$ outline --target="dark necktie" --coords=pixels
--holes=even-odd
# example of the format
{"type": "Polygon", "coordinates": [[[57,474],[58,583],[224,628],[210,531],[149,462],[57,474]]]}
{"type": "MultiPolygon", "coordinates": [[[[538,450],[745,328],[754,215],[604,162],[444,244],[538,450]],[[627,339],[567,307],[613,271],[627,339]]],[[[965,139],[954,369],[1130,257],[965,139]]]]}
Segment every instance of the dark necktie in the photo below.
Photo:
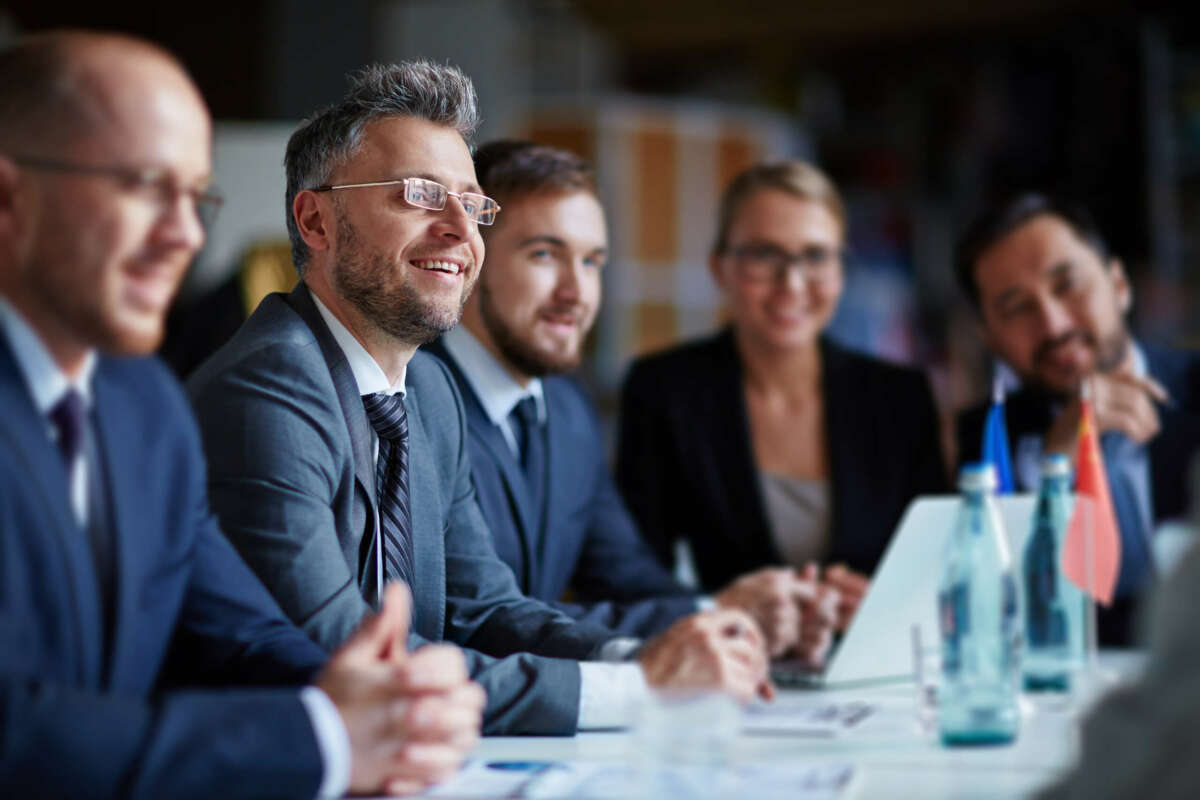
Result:
{"type": "Polygon", "coordinates": [[[401,396],[383,393],[362,396],[368,418],[379,437],[379,456],[377,460],[377,484],[386,581],[401,580],[411,585],[413,576],[412,533],[408,467],[408,424],[407,415],[401,396]]]}
{"type": "Polygon", "coordinates": [[[104,625],[105,653],[109,652],[114,625],[113,616],[115,605],[114,543],[112,534],[106,481],[96,437],[89,434],[87,410],[82,397],[76,390],[70,388],[50,411],[49,416],[58,434],[58,448],[63,459],[68,478],[68,491],[74,513],[73,478],[76,463],[82,458],[86,466],[86,522],[84,528],[93,557],[104,625]]]}
{"type": "Polygon", "coordinates": [[[535,397],[529,396],[519,401],[510,414],[511,423],[519,449],[521,465],[531,492],[532,505],[540,514],[544,490],[545,472],[545,444],[538,416],[535,397]]]}
{"type": "Polygon", "coordinates": [[[74,466],[81,453],[86,412],[82,398],[76,390],[70,388],[50,411],[49,416],[58,434],[57,444],[69,477],[74,473],[74,466]]]}

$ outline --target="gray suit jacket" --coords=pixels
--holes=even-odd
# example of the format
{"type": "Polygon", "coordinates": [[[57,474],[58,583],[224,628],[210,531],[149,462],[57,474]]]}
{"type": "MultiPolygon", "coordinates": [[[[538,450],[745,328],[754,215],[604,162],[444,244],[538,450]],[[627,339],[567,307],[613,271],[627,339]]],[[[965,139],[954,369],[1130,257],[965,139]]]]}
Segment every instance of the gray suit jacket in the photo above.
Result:
{"type": "Polygon", "coordinates": [[[1071,800],[1089,798],[1200,798],[1200,672],[1200,627],[1196,622],[1196,609],[1200,607],[1200,548],[1195,545],[1153,597],[1149,634],[1151,650],[1145,671],[1136,683],[1117,690],[1104,699],[1083,725],[1081,762],[1067,777],[1040,795],[1041,800],[1071,800]]]}
{"type": "MultiPolygon", "coordinates": [[[[317,642],[333,650],[350,634],[377,601],[374,532],[377,513],[372,435],[350,367],[303,283],[289,295],[269,295],[236,335],[192,376],[188,384],[208,455],[211,503],[230,539],[278,600],[284,611],[317,642]]],[[[414,529],[413,646],[425,641],[449,641],[466,648],[472,675],[489,693],[483,728],[489,733],[571,734],[576,728],[579,697],[579,668],[571,659],[587,659],[616,634],[600,626],[584,625],[519,592],[511,571],[496,555],[475,498],[467,452],[463,403],[442,363],[418,351],[407,368],[405,405],[409,416],[411,509],[414,529]]]]}

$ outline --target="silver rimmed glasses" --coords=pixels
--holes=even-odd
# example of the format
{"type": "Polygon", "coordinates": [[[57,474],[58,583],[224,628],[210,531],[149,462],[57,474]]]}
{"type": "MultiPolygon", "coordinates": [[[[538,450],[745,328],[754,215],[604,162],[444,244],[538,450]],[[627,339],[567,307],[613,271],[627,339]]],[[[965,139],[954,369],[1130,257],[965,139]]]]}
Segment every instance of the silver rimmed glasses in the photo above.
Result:
{"type": "Polygon", "coordinates": [[[171,171],[166,168],[87,164],[57,159],[27,156],[15,156],[12,161],[26,169],[101,177],[114,181],[123,192],[137,198],[158,209],[165,210],[175,203],[180,193],[189,196],[201,225],[206,229],[210,227],[223,202],[223,196],[207,184],[190,187],[182,186],[171,171]]]}
{"type": "Polygon", "coordinates": [[[481,194],[469,192],[454,192],[438,182],[423,178],[405,178],[392,180],[336,185],[323,185],[315,188],[311,191],[322,192],[346,189],[398,185],[403,187],[405,201],[414,206],[428,210],[439,211],[443,210],[449,197],[456,197],[462,205],[468,217],[479,225],[493,225],[497,214],[501,209],[500,205],[493,199],[481,194]]]}

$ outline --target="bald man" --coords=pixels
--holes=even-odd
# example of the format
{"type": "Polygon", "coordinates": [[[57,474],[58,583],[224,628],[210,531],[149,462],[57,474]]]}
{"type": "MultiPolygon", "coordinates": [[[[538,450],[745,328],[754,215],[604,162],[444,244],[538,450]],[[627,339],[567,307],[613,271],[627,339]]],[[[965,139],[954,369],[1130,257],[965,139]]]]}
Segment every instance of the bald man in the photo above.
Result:
{"type": "Polygon", "coordinates": [[[209,188],[211,124],[201,96],[176,60],[150,44],[127,38],[75,32],[32,37],[0,55],[0,796],[11,797],[326,797],[345,792],[415,791],[449,774],[476,740],[484,697],[468,680],[461,653],[450,646],[405,653],[410,601],[404,587],[390,588],[381,614],[369,621],[331,659],[290,623],[221,534],[208,510],[203,460],[195,427],[179,388],[155,360],[145,357],[161,340],[164,313],[204,235],[200,217],[219,201],[209,188]]]}

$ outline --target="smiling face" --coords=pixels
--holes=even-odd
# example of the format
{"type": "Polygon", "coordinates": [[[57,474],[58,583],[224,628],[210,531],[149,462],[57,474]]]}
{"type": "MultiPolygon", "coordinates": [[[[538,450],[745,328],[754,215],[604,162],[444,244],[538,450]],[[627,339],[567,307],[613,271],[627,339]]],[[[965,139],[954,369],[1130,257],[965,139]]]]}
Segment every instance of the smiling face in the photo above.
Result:
{"type": "Polygon", "coordinates": [[[810,269],[806,277],[793,265],[784,275],[765,280],[752,279],[739,266],[736,254],[748,249],[770,251],[793,255],[818,252],[837,253],[843,247],[844,228],[825,204],[799,197],[779,189],[765,188],[752,193],[739,207],[727,231],[725,252],[711,257],[710,266],[717,284],[724,292],[738,336],[754,346],[777,350],[811,346],[833,317],[843,288],[843,273],[840,261],[831,269],[818,274],[810,269]]]}
{"type": "MultiPolygon", "coordinates": [[[[434,211],[412,206],[404,198],[404,187],[397,185],[336,190],[319,195],[334,220],[330,246],[323,252],[315,252],[309,270],[325,271],[330,284],[372,327],[404,345],[424,344],[456,325],[477,278],[485,250],[475,222],[469,220],[458,198],[448,197],[444,210],[434,211]]],[[[420,177],[441,183],[453,192],[479,192],[469,151],[461,136],[454,129],[414,117],[392,117],[374,121],[366,127],[360,147],[328,182],[337,185],[420,177]]]]}
{"type": "Polygon", "coordinates": [[[578,365],[584,341],[594,321],[601,299],[601,273],[607,259],[607,230],[604,212],[598,200],[589,190],[564,193],[541,192],[506,201],[495,226],[487,233],[487,258],[478,294],[471,300],[463,322],[521,383],[532,377],[567,371],[578,365]]]}
{"type": "Polygon", "coordinates": [[[1120,263],[1114,260],[1107,264],[1062,219],[1045,213],[1031,219],[984,251],[975,263],[974,276],[980,302],[985,339],[990,349],[1028,382],[1039,384],[1052,392],[1065,395],[1077,393],[1082,379],[1095,370],[1108,371],[1119,367],[1127,357],[1129,337],[1122,318],[1131,301],[1131,290],[1120,263]]]}
{"type": "MultiPolygon", "coordinates": [[[[156,348],[161,340],[166,310],[205,236],[189,195],[179,192],[165,205],[150,192],[109,175],[27,170],[21,172],[33,202],[27,242],[18,247],[17,274],[5,276],[5,292],[38,332],[60,364],[70,372],[86,350],[94,347],[116,354],[145,354],[156,348]]],[[[43,142],[28,142],[23,154],[87,165],[163,169],[175,187],[192,188],[206,185],[211,171],[209,117],[197,90],[178,67],[153,51],[111,45],[97,47],[82,57],[87,65],[80,79],[87,92],[88,133],[67,138],[65,146],[48,153],[43,142]]]]}

